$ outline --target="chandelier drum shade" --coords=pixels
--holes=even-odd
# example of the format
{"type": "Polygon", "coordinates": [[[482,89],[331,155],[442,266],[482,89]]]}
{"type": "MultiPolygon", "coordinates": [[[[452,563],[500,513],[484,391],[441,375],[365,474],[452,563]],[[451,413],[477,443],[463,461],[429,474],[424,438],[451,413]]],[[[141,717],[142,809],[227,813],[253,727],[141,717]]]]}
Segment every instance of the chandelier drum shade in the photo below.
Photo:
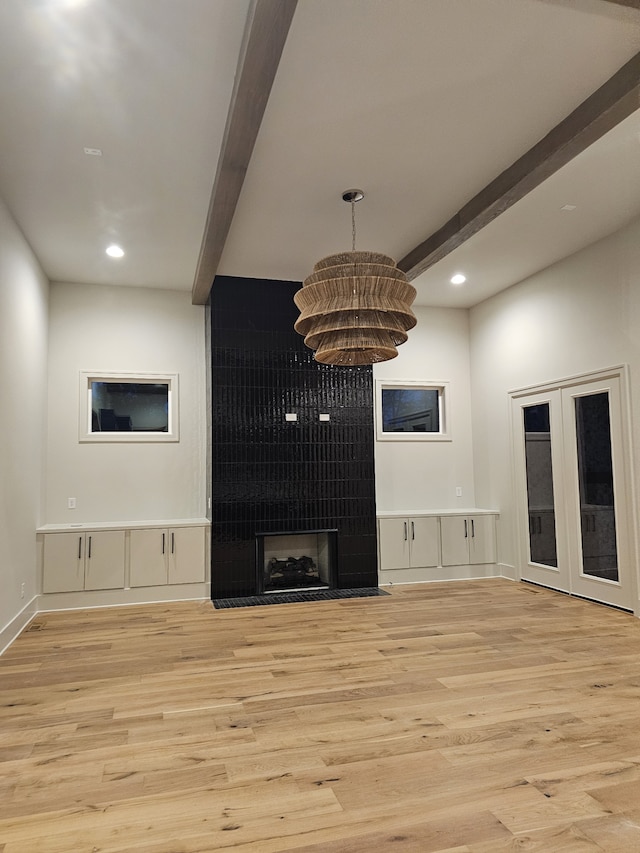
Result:
{"type": "Polygon", "coordinates": [[[384,254],[366,251],[355,251],[355,221],[353,217],[353,203],[363,197],[361,191],[352,190],[344,192],[343,199],[352,203],[353,239],[353,251],[329,255],[315,264],[312,274],[305,279],[303,286],[293,297],[300,314],[293,328],[303,336],[305,344],[315,351],[315,361],[332,365],[355,365],[370,364],[389,360],[397,356],[397,346],[407,341],[407,332],[417,324],[411,306],[417,293],[403,272],[398,269],[393,259],[384,254]]]}

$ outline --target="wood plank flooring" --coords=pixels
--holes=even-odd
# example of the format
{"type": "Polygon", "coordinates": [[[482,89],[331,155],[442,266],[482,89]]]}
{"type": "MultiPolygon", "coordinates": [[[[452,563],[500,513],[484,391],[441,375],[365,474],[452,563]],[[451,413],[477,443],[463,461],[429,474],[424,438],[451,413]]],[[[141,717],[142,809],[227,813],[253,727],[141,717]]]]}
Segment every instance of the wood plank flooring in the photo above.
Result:
{"type": "Polygon", "coordinates": [[[523,584],[494,580],[394,587],[391,596],[216,611],[209,602],[186,602],[40,615],[0,659],[0,853],[276,853],[283,850],[299,853],[505,853],[509,851],[584,853],[640,850],[640,621],[623,613],[523,584]]]}

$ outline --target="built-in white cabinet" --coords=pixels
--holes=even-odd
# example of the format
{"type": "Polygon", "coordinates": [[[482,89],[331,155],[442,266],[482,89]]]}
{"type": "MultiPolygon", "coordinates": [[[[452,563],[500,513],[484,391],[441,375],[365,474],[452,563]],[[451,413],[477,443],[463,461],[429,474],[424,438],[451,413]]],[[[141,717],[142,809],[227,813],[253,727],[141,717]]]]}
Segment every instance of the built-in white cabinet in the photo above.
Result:
{"type": "Polygon", "coordinates": [[[66,532],[51,533],[44,537],[43,554],[43,593],[93,590],[116,589],[124,586],[125,570],[125,534],[123,530],[109,530],[84,533],[66,532]]]}
{"type": "Polygon", "coordinates": [[[498,571],[496,545],[496,511],[484,509],[450,510],[400,513],[396,511],[378,514],[379,582],[392,584],[495,576],[498,571]]]}
{"type": "Polygon", "coordinates": [[[496,562],[495,530],[495,519],[493,515],[480,515],[456,516],[451,515],[440,517],[442,560],[442,566],[489,564],[496,562]]]}
{"type": "Polygon", "coordinates": [[[175,528],[132,530],[130,534],[130,586],[137,587],[170,584],[203,582],[205,578],[205,530],[200,527],[179,527],[175,528]]]}
{"type": "MultiPolygon", "coordinates": [[[[82,592],[104,590],[121,590],[122,594],[118,600],[127,601],[127,591],[143,587],[165,587],[170,585],[203,584],[206,580],[207,548],[209,523],[207,519],[179,519],[166,522],[143,522],[70,525],[45,525],[37,530],[41,542],[42,590],[44,594],[82,592]]],[[[166,598],[167,592],[161,593],[158,588],[158,594],[166,598]]]]}
{"type": "Polygon", "coordinates": [[[438,524],[437,517],[408,516],[403,518],[380,518],[378,522],[379,528],[379,547],[381,568],[387,570],[437,566],[439,561],[438,524]]]}

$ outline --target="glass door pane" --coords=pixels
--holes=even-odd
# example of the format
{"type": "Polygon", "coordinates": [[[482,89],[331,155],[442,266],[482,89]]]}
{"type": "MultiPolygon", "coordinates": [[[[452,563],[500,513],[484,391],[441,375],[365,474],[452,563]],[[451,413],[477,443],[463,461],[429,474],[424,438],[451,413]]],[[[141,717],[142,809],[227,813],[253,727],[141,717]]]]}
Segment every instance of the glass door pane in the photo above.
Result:
{"type": "Polygon", "coordinates": [[[584,574],[612,581],[619,581],[616,535],[613,470],[609,398],[608,391],[575,398],[575,410],[582,552],[582,566],[584,574]]]}
{"type": "Polygon", "coordinates": [[[549,401],[535,405],[523,406],[523,412],[529,532],[529,556],[531,562],[554,567],[558,566],[556,538],[556,521],[555,517],[549,401]]]}

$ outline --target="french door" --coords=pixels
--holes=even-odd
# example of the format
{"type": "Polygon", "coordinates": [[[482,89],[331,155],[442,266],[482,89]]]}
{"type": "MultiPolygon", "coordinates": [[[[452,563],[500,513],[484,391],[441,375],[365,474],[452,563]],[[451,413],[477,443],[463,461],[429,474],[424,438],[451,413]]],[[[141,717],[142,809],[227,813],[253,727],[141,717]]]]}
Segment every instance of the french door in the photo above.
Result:
{"type": "Polygon", "coordinates": [[[633,550],[629,526],[628,455],[625,442],[621,371],[613,371],[608,374],[564,383],[536,391],[516,392],[512,396],[516,458],[516,481],[519,500],[520,570],[522,578],[562,591],[632,610],[634,605],[633,550]]]}

